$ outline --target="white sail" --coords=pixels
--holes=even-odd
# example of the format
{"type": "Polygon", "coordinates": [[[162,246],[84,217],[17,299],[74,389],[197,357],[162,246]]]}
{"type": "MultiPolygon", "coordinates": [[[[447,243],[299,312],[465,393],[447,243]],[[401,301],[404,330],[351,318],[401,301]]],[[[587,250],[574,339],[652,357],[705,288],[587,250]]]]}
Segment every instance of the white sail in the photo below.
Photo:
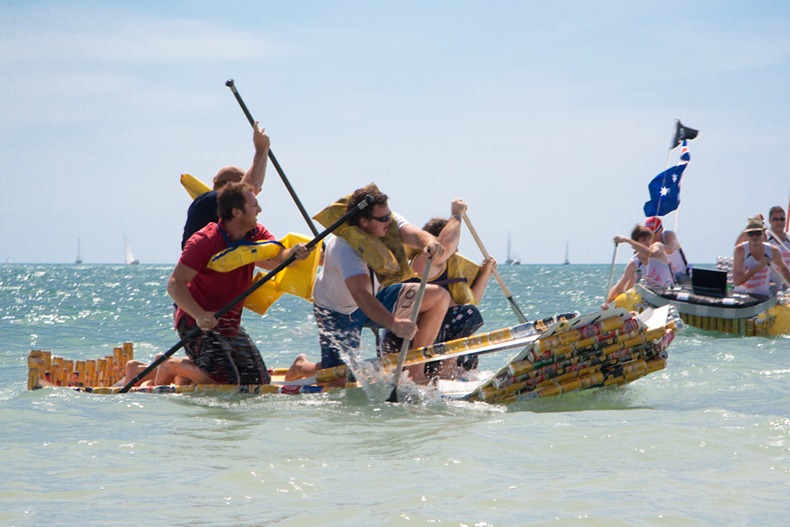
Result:
{"type": "Polygon", "coordinates": [[[128,265],[134,265],[139,264],[139,260],[136,259],[127,241],[125,235],[124,237],[125,259],[125,263],[128,265]]]}
{"type": "Polygon", "coordinates": [[[565,253],[565,257],[563,263],[564,265],[568,265],[570,264],[569,257],[568,246],[568,242],[566,241],[565,253]]]}

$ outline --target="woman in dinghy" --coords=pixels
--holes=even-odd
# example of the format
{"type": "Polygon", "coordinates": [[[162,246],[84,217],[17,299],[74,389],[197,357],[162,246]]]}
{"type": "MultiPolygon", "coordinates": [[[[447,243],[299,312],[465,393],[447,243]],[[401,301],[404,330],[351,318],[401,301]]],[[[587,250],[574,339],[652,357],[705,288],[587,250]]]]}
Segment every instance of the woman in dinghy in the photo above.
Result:
{"type": "Polygon", "coordinates": [[[653,231],[644,225],[637,224],[632,231],[630,238],[615,236],[614,240],[616,244],[623,243],[630,244],[636,253],[628,263],[621,278],[610,290],[606,300],[607,305],[623,292],[633,287],[636,282],[642,279],[647,287],[654,289],[664,289],[675,284],[673,273],[663,243],[659,241],[651,242],[653,238],[653,231]]]}
{"type": "Polygon", "coordinates": [[[741,232],[747,236],[747,241],[739,244],[735,248],[733,256],[733,281],[736,291],[750,294],[751,296],[768,298],[776,293],[775,288],[771,288],[771,267],[786,280],[790,282],[790,271],[783,261],[780,251],[765,241],[765,228],[760,217],[756,216],[749,219],[745,229],[741,232]]]}

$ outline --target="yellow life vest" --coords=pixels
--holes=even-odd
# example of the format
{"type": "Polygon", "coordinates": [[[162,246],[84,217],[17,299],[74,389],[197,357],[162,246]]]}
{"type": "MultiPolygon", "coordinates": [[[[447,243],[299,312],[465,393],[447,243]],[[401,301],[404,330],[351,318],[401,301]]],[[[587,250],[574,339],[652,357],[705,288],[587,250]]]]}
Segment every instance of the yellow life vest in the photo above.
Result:
{"type": "MultiPolygon", "coordinates": [[[[367,233],[357,226],[351,226],[345,223],[336,229],[333,233],[344,238],[375,272],[382,287],[402,282],[417,275],[411,268],[401,236],[396,222],[392,221],[389,226],[387,232],[383,238],[378,238],[367,233]]],[[[342,217],[346,212],[346,205],[350,195],[330,205],[313,217],[317,221],[322,225],[327,228],[342,217]]]]}
{"type": "MultiPolygon", "coordinates": [[[[467,280],[448,283],[447,288],[454,302],[458,304],[473,304],[477,306],[478,302],[472,290],[471,286],[479,273],[481,266],[457,252],[445,261],[445,267],[437,278],[428,282],[434,282],[444,278],[449,279],[465,278],[467,280]],[[447,272],[445,276],[445,269],[447,272]]],[[[412,261],[420,252],[409,249],[409,256],[412,261]]]]}
{"type": "Polygon", "coordinates": [[[180,181],[182,185],[193,200],[212,189],[210,186],[188,173],[181,174],[180,181]]]}
{"type": "Polygon", "coordinates": [[[455,252],[446,262],[447,268],[447,276],[449,279],[458,278],[465,278],[466,280],[448,284],[448,289],[453,300],[458,304],[473,304],[477,306],[478,302],[472,290],[471,286],[479,273],[481,266],[469,259],[455,252]]]}
{"type": "Polygon", "coordinates": [[[279,252],[283,247],[283,243],[267,240],[261,240],[230,247],[217,253],[209,261],[208,268],[220,272],[229,272],[245,265],[252,264],[258,261],[270,259],[276,257],[279,252]]]}
{"type": "MultiPolygon", "coordinates": [[[[297,260],[257,289],[245,299],[245,307],[260,314],[264,315],[269,308],[284,292],[312,302],[312,293],[321,249],[315,248],[305,260],[297,260]]],[[[232,250],[219,253],[211,259],[228,252],[213,265],[221,267],[214,270],[226,272],[252,262],[276,256],[277,252],[267,256],[259,255],[259,251],[280,251],[279,244],[268,242],[248,246],[242,245],[232,250]]],[[[181,175],[181,184],[193,199],[211,190],[210,186],[191,175],[186,173],[181,175]]],[[[305,235],[294,233],[289,233],[280,239],[280,243],[287,248],[299,243],[306,243],[312,239],[305,235]]],[[[253,281],[261,280],[267,273],[259,272],[254,276],[253,281]]]]}

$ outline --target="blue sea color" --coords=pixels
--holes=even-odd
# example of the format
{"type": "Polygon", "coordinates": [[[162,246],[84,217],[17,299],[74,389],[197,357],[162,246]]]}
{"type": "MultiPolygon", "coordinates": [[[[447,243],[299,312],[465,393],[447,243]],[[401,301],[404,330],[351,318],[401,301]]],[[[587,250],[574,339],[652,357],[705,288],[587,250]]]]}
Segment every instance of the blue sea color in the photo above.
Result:
{"type": "MultiPolygon", "coordinates": [[[[95,526],[140,525],[159,526],[449,525],[453,526],[580,525],[710,526],[785,525],[790,503],[790,338],[735,338],[689,328],[673,342],[667,368],[624,387],[583,392],[506,407],[448,402],[428,397],[409,404],[389,404],[358,391],[302,396],[265,396],[93,395],[62,389],[26,390],[26,356],[30,349],[43,349],[71,359],[96,359],[124,341],[134,342],[136,358],[147,360],[178,342],[171,327],[172,305],[164,289],[171,268],[164,266],[5,265],[0,266],[0,467],[0,524],[14,526],[77,524],[95,526]]],[[[592,312],[601,302],[609,275],[609,265],[529,266],[499,268],[516,301],[530,320],[568,311],[592,312]]],[[[245,323],[269,366],[287,366],[299,352],[318,358],[317,337],[310,304],[297,298],[282,298],[265,317],[246,312],[245,323]]],[[[493,279],[481,305],[488,330],[518,323],[493,279]]],[[[507,352],[482,356],[482,367],[492,371],[508,360],[507,352]]],[[[373,354],[368,341],[364,354],[373,354]]]]}

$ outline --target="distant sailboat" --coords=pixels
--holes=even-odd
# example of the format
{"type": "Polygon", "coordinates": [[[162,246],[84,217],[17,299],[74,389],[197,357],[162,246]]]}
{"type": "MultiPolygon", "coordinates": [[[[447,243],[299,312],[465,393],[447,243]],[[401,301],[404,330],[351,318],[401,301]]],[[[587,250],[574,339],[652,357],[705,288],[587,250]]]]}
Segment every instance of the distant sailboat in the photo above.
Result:
{"type": "Polygon", "coordinates": [[[511,257],[511,247],[510,232],[508,232],[507,247],[507,255],[505,265],[520,265],[520,257],[514,257],[516,258],[511,257]]]}
{"type": "Polygon", "coordinates": [[[83,262],[81,255],[80,246],[80,240],[78,237],[78,246],[77,255],[75,260],[75,264],[77,265],[81,265],[83,262]]]}
{"type": "Polygon", "coordinates": [[[569,258],[568,247],[568,243],[566,240],[565,257],[563,263],[563,265],[569,265],[570,263],[569,258]]]}
{"type": "Polygon", "coordinates": [[[135,265],[139,264],[139,260],[135,258],[135,257],[131,249],[125,236],[124,235],[125,257],[125,261],[127,265],[135,265]]]}

